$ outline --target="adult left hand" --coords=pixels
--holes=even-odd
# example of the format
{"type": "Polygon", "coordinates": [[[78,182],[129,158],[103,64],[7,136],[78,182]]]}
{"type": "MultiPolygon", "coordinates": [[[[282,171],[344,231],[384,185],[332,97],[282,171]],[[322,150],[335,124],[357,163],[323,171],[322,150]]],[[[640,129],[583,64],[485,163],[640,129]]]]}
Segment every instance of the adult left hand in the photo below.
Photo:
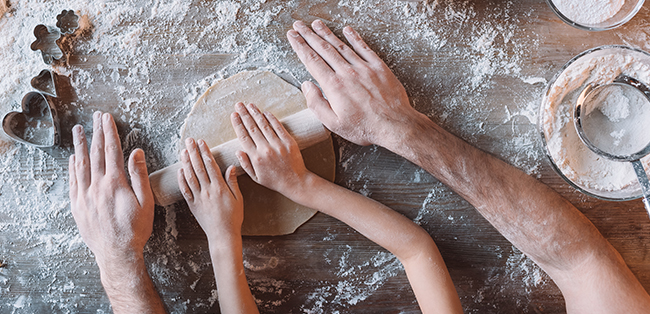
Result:
{"type": "Polygon", "coordinates": [[[69,174],[71,209],[83,240],[95,255],[98,264],[103,273],[108,272],[109,276],[112,269],[130,261],[142,259],[144,247],[152,232],[154,213],[154,198],[149,183],[144,154],[141,149],[134,150],[129,159],[128,168],[131,179],[130,186],[124,168],[123,154],[116,126],[111,114],[95,112],[93,116],[93,135],[90,153],[88,151],[86,137],[82,126],[78,125],[73,128],[73,138],[75,153],[69,159],[69,174]]]}

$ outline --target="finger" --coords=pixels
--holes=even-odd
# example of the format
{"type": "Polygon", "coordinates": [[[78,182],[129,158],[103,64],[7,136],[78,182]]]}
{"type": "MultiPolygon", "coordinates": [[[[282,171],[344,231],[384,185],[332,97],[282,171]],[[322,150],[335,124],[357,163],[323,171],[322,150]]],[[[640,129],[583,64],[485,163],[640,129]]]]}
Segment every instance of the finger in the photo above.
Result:
{"type": "Polygon", "coordinates": [[[105,159],[105,173],[113,172],[115,174],[123,173],[124,165],[123,153],[116,125],[111,115],[105,112],[102,116],[102,129],[105,143],[104,147],[105,159]]]}
{"type": "Polygon", "coordinates": [[[313,50],[300,34],[294,30],[289,30],[287,33],[287,37],[293,50],[294,50],[311,75],[319,82],[325,82],[331,79],[335,76],[335,72],[321,57],[317,52],[313,50]]]}
{"type": "Polygon", "coordinates": [[[237,151],[236,154],[237,157],[243,170],[257,183],[257,179],[255,171],[250,159],[246,153],[241,151],[237,151]]]}
{"type": "Polygon", "coordinates": [[[275,146],[280,144],[280,141],[277,135],[267,119],[259,110],[254,104],[249,104],[247,107],[248,111],[255,121],[257,125],[260,129],[262,133],[265,138],[270,144],[275,146]]]}
{"type": "Polygon", "coordinates": [[[203,140],[201,138],[198,142],[199,151],[200,151],[208,177],[210,182],[213,182],[222,176],[220,169],[208,147],[207,143],[203,140]]]}
{"type": "Polygon", "coordinates": [[[190,188],[189,187],[185,177],[183,168],[180,168],[177,173],[177,177],[179,188],[180,191],[187,203],[193,202],[194,198],[194,197],[190,188]]]}
{"type": "Polygon", "coordinates": [[[316,34],[318,35],[326,41],[337,50],[337,51],[345,60],[351,64],[358,64],[365,61],[359,57],[355,51],[354,51],[347,45],[342,41],[320,20],[316,20],[312,23],[312,27],[316,34]]]}
{"type": "Polygon", "coordinates": [[[286,129],[277,118],[273,114],[269,112],[265,112],[264,114],[266,118],[269,122],[275,133],[278,137],[283,143],[288,143],[295,142],[295,139],[290,135],[286,129]]]}
{"type": "Polygon", "coordinates": [[[248,111],[242,103],[236,105],[236,109],[249,135],[255,144],[256,147],[259,147],[261,145],[266,145],[268,142],[264,137],[256,123],[248,111]]]}
{"type": "Polygon", "coordinates": [[[231,123],[242,147],[245,151],[250,152],[254,151],[256,148],[255,144],[252,139],[249,135],[244,125],[240,115],[236,112],[231,113],[231,123]]]}
{"type": "Polygon", "coordinates": [[[142,206],[148,203],[152,203],[154,197],[150,185],[144,151],[141,149],[135,149],[130,155],[128,164],[128,168],[131,180],[132,189],[141,207],[142,206]]]}
{"type": "Polygon", "coordinates": [[[69,161],[69,196],[73,204],[77,197],[78,193],[78,187],[75,169],[75,156],[74,154],[70,156],[69,161]]]}
{"type": "Polygon", "coordinates": [[[324,98],[322,93],[318,87],[314,83],[306,81],[302,85],[301,87],[307,101],[307,105],[321,122],[326,126],[331,127],[338,121],[338,117],[331,107],[329,102],[324,98]]]}
{"type": "Polygon", "coordinates": [[[90,152],[91,166],[91,176],[93,177],[103,175],[105,171],[104,141],[104,134],[102,128],[102,113],[98,111],[93,114],[93,135],[92,139],[90,152]]]}
{"type": "Polygon", "coordinates": [[[196,194],[200,192],[200,186],[193,169],[191,163],[189,154],[186,148],[181,153],[181,161],[184,177],[186,182],[188,186],[192,192],[192,194],[196,194]]]}
{"type": "Polygon", "coordinates": [[[301,21],[296,21],[293,25],[294,30],[296,30],[311,48],[335,71],[338,72],[350,67],[350,63],[347,62],[336,49],[336,48],[319,36],[301,21]]]}
{"type": "Polygon", "coordinates": [[[188,151],[192,168],[200,185],[203,186],[210,184],[210,180],[208,176],[204,165],[204,161],[194,139],[192,138],[187,138],[185,142],[186,142],[186,150],[188,151]]]}
{"type": "Polygon", "coordinates": [[[73,129],[73,141],[75,152],[75,173],[77,177],[77,181],[80,189],[87,189],[91,182],[90,161],[88,153],[87,146],[86,138],[83,127],[80,125],[76,125],[73,129]]]}
{"type": "Polygon", "coordinates": [[[237,200],[241,200],[242,199],[242,195],[238,184],[238,181],[236,173],[236,167],[234,166],[229,166],[227,170],[226,171],[226,181],[230,190],[237,200]]]}
{"type": "Polygon", "coordinates": [[[347,25],[343,30],[343,34],[359,56],[369,63],[374,64],[383,64],[383,62],[369,46],[365,42],[361,37],[354,29],[347,25]]]}

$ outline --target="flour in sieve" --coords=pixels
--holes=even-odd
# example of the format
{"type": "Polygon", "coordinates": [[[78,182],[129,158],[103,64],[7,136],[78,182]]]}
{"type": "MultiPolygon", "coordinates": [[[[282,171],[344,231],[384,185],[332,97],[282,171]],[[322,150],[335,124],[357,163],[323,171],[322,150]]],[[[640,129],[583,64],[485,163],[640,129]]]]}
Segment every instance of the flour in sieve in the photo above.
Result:
{"type": "MultiPolygon", "coordinates": [[[[552,158],[559,169],[569,180],[589,190],[604,191],[639,190],[636,186],[636,177],[632,167],[629,163],[612,161],[599,156],[589,150],[580,140],[573,124],[572,113],[573,107],[580,93],[588,83],[603,84],[609,83],[622,73],[644,82],[650,82],[650,68],[647,60],[642,61],[633,55],[606,51],[601,51],[590,58],[584,57],[571,64],[556,80],[549,90],[542,104],[542,125],[544,134],[547,140],[548,150],[552,158]]],[[[642,160],[647,167],[650,163],[650,157],[642,160]]]]}

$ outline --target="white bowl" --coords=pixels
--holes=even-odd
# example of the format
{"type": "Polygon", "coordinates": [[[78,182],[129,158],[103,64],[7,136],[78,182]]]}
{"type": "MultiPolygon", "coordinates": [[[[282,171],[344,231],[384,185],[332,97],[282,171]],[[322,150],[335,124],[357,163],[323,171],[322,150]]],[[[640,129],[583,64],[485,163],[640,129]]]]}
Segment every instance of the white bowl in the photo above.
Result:
{"type": "MultiPolygon", "coordinates": [[[[578,21],[574,21],[558,9],[556,3],[563,0],[545,0],[559,18],[566,23],[581,30],[594,31],[601,31],[616,28],[624,24],[634,17],[643,5],[645,0],[624,0],[623,4],[619,11],[615,15],[604,21],[595,24],[591,24],[578,21]]],[[[591,0],[581,0],[587,2],[591,0]]]]}

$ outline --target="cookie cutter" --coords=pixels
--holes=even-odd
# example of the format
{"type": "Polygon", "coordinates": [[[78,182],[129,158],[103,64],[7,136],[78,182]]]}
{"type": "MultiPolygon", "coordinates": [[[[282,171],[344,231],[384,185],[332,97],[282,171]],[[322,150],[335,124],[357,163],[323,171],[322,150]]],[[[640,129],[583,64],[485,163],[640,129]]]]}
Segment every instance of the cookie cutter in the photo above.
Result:
{"type": "Polygon", "coordinates": [[[76,15],[73,10],[63,10],[57,17],[56,27],[53,27],[41,24],[37,25],[34,29],[34,35],[37,39],[30,46],[31,50],[36,51],[40,50],[42,55],[43,61],[47,64],[51,64],[56,60],[60,60],[64,57],[64,53],[60,44],[60,40],[63,35],[72,34],[79,26],[79,16],[76,15]]]}
{"type": "Polygon", "coordinates": [[[56,97],[57,93],[55,80],[57,79],[58,75],[50,70],[44,69],[36,76],[30,81],[31,86],[35,89],[43,93],[56,97]]]}
{"type": "Polygon", "coordinates": [[[61,139],[58,114],[54,106],[54,100],[56,97],[56,78],[58,75],[48,70],[42,70],[38,75],[31,80],[31,85],[38,91],[33,91],[26,94],[23,98],[21,104],[22,111],[18,112],[14,111],[7,113],[2,120],[2,128],[5,134],[11,138],[19,142],[30,145],[43,148],[55,146],[60,144],[61,139]]]}
{"type": "Polygon", "coordinates": [[[59,130],[59,121],[57,113],[53,105],[53,96],[39,92],[29,92],[23,97],[21,106],[22,112],[10,112],[5,115],[2,122],[3,131],[10,137],[19,142],[42,148],[50,147],[60,144],[61,137],[59,130]]]}
{"type": "Polygon", "coordinates": [[[72,34],[79,26],[79,16],[75,14],[73,10],[63,10],[57,17],[57,21],[56,25],[60,30],[62,34],[72,34]]]}

